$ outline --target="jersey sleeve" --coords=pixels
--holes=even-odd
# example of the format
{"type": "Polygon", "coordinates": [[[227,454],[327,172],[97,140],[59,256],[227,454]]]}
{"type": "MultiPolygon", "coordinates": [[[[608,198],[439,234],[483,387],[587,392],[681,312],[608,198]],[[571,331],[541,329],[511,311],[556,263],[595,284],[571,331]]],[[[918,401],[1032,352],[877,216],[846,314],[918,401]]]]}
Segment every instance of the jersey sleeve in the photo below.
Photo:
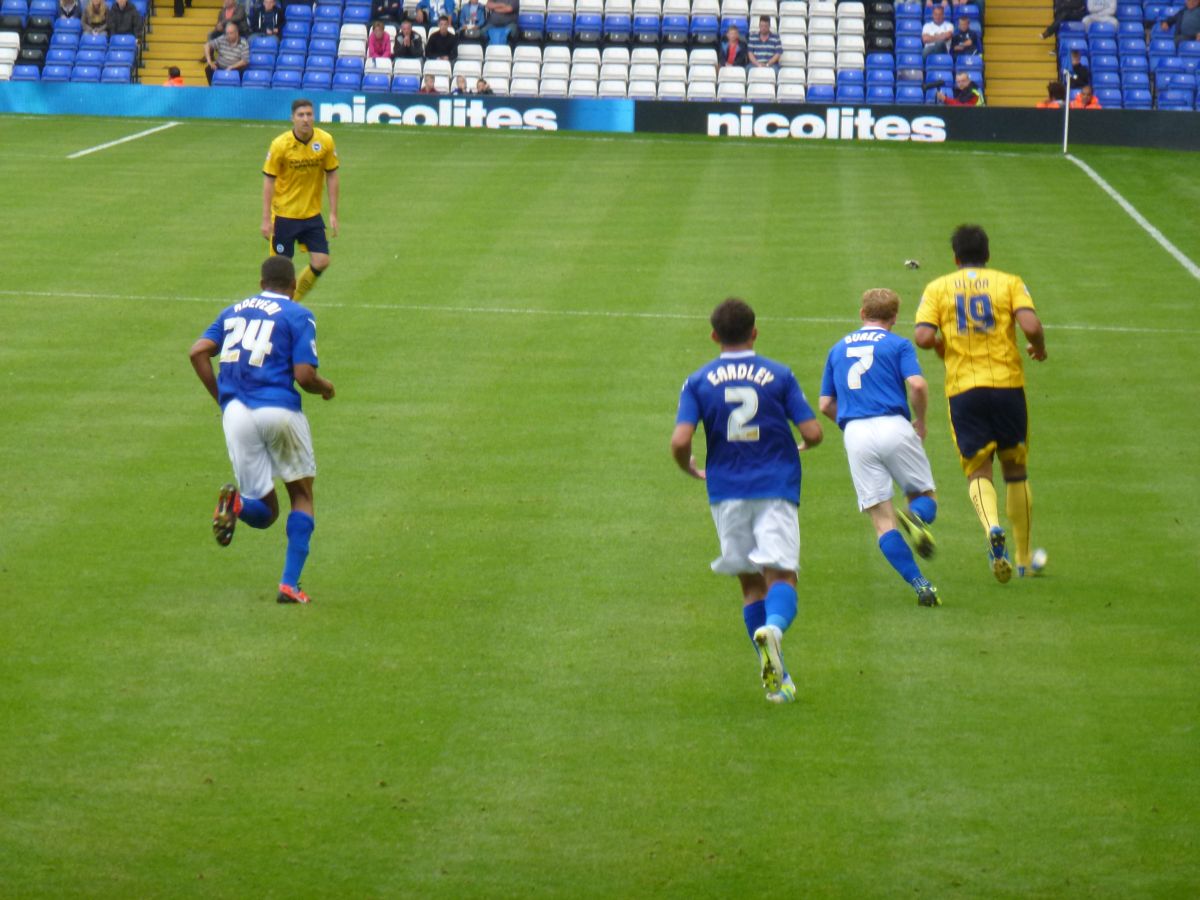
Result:
{"type": "Polygon", "coordinates": [[[685,381],[681,391],[676,419],[676,424],[686,424],[697,425],[701,417],[699,401],[689,380],[685,381]]]}
{"type": "Polygon", "coordinates": [[[836,399],[836,387],[834,379],[835,375],[833,356],[833,350],[827,357],[822,379],[820,391],[820,396],[824,397],[827,396],[836,399]]]}
{"type": "Polygon", "coordinates": [[[200,339],[206,339],[211,341],[219,347],[220,347],[223,341],[224,329],[224,311],[223,311],[206,330],[202,335],[200,339]]]}
{"type": "Polygon", "coordinates": [[[1012,308],[1014,312],[1020,309],[1024,309],[1035,310],[1034,302],[1028,288],[1020,277],[1012,276],[1010,284],[1010,291],[1012,299],[1012,308]]]}
{"type": "Polygon", "coordinates": [[[925,288],[915,315],[915,321],[916,325],[926,324],[936,328],[940,327],[937,293],[933,283],[925,288]]]}
{"type": "Polygon", "coordinates": [[[899,366],[902,377],[906,379],[913,376],[919,376],[923,374],[919,363],[914,345],[905,338],[899,346],[899,366]]]}
{"type": "Polygon", "coordinates": [[[293,321],[293,332],[295,336],[293,345],[292,356],[292,365],[307,364],[315,367],[319,366],[316,341],[316,321],[308,310],[303,309],[298,311],[293,321]]]}
{"type": "Polygon", "coordinates": [[[272,177],[277,177],[282,173],[283,155],[282,150],[277,146],[278,142],[274,140],[269,148],[263,167],[263,174],[272,177]]]}
{"type": "Polygon", "coordinates": [[[815,414],[793,374],[789,371],[787,384],[785,386],[784,402],[788,417],[793,423],[799,424],[816,418],[815,414]]]}
{"type": "Polygon", "coordinates": [[[337,170],[341,165],[333,137],[329,135],[327,147],[328,148],[324,162],[324,171],[329,172],[337,170]]]}

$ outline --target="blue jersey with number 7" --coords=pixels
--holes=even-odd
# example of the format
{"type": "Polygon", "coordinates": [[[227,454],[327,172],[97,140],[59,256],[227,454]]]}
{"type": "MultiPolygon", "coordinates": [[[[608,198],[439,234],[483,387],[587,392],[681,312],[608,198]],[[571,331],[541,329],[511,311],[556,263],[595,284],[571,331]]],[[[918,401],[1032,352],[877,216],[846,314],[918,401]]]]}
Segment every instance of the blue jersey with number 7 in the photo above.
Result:
{"type": "Polygon", "coordinates": [[[222,409],[233,399],[238,399],[249,408],[278,407],[299,411],[301,407],[301,396],[294,386],[293,366],[297,364],[318,365],[315,318],[308,309],[281,294],[265,291],[225,308],[202,336],[218,345],[218,399],[222,409]]]}
{"type": "Polygon", "coordinates": [[[782,499],[799,504],[801,469],[796,438],[790,426],[816,418],[790,368],[749,351],[725,352],[687,378],[681,392],[676,423],[696,425],[703,420],[707,447],[706,482],[710,504],[733,499],[782,499]]]}
{"type": "Polygon", "coordinates": [[[905,379],[921,373],[914,346],[910,341],[879,326],[862,327],[845,337],[832,348],[828,356],[820,390],[821,397],[833,397],[837,403],[837,425],[844,429],[845,423],[852,420],[894,415],[909,417],[905,379]]]}

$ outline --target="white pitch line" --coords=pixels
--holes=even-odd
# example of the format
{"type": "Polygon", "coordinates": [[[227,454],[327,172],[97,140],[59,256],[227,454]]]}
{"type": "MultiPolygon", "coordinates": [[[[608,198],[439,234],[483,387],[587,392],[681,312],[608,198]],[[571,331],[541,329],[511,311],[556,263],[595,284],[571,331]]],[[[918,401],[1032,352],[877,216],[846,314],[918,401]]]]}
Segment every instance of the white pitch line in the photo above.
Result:
{"type": "Polygon", "coordinates": [[[1180,250],[1155,227],[1130,203],[1087,163],[1068,153],[1065,157],[1078,167],[1121,207],[1131,218],[1172,256],[1196,279],[1200,281],[1200,267],[1180,250]]]}
{"type": "MultiPolygon", "coordinates": [[[[317,309],[346,309],[403,312],[423,312],[452,315],[506,315],[617,319],[694,320],[705,321],[707,314],[702,311],[690,313],[627,311],[541,309],[537,308],[468,306],[451,307],[418,304],[353,303],[320,302],[317,309]]],[[[166,295],[130,295],[106,293],[33,291],[0,289],[0,297],[52,298],[136,302],[169,302],[204,304],[217,308],[237,301],[233,297],[218,298],[166,295]]],[[[1156,328],[1060,323],[1047,323],[1052,330],[1104,333],[1191,336],[1200,335],[1200,330],[1175,328],[1156,328]]],[[[759,318],[765,321],[810,324],[845,324],[850,321],[844,317],[817,317],[764,315],[759,318]]]]}
{"type": "Polygon", "coordinates": [[[66,159],[76,159],[99,151],[144,137],[154,133],[174,127],[183,123],[176,121],[170,121],[162,125],[139,132],[119,139],[84,149],[68,155],[66,159]]]}

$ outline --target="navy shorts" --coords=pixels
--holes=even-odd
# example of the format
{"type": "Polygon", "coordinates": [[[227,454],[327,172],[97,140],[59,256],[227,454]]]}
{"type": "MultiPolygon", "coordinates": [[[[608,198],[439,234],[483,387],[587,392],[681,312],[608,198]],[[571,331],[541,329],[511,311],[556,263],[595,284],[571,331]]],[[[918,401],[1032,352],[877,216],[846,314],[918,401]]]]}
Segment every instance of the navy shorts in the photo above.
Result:
{"type": "Polygon", "coordinates": [[[1026,398],[1023,388],[985,388],[973,388],[949,398],[950,419],[956,443],[966,472],[972,471],[968,464],[976,465],[982,461],[981,457],[995,451],[1004,459],[1010,458],[1023,465],[1028,436],[1028,420],[1026,398]]]}
{"type": "Polygon", "coordinates": [[[294,246],[297,242],[303,245],[310,254],[315,253],[329,254],[329,247],[325,229],[325,223],[321,214],[307,219],[295,219],[276,216],[273,223],[272,249],[275,254],[290,257],[294,256],[294,246]]]}

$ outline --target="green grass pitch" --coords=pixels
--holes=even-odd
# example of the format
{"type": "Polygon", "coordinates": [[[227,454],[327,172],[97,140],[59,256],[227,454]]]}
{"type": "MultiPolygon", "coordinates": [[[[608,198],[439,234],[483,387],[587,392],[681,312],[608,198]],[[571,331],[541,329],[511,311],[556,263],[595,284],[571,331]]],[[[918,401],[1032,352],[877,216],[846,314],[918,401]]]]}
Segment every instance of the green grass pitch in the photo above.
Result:
{"type": "MultiPolygon", "coordinates": [[[[0,452],[0,896],[13,897],[1191,897],[1200,893],[1200,606],[1196,280],[1076,168],[1048,148],[865,146],[512,134],[338,126],[343,201],[333,266],[311,296],[335,401],[306,400],[320,465],[307,609],[274,604],[285,535],[241,529],[227,550],[213,542],[208,523],[217,488],[230,474],[216,409],[190,371],[185,351],[223,305],[257,289],[260,158],[285,123],[190,123],[71,161],[65,157],[155,122],[0,118],[4,204],[0,312],[0,452]],[[727,294],[744,295],[760,313],[760,351],[790,364],[814,404],[826,349],[855,323],[860,291],[883,284],[901,292],[904,335],[925,281],[952,268],[947,235],[962,220],[988,227],[996,266],[1024,276],[1047,326],[1049,361],[1028,366],[1036,543],[1050,552],[1044,579],[996,585],[947,433],[940,364],[922,355],[934,391],[928,445],[940,491],[939,558],[926,567],[946,605],[922,610],[876,550],[868,520],[858,514],[837,429],[803,461],[801,613],[784,645],[801,699],[789,708],[764,703],[734,584],[709,572],[716,545],[702,487],[675,470],[666,450],[681,379],[713,354],[706,315],[727,294]]],[[[1183,154],[1087,149],[1077,151],[1191,259],[1200,259],[1200,186],[1183,154]]]]}

